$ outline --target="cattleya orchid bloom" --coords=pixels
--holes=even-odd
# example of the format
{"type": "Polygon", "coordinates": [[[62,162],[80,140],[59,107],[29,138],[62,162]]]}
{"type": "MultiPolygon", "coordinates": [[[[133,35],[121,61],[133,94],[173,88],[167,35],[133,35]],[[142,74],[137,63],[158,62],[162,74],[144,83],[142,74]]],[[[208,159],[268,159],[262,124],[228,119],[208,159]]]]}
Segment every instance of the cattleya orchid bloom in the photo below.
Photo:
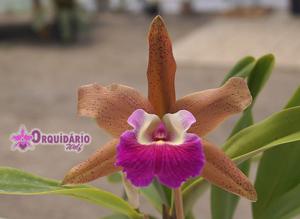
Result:
{"type": "Polygon", "coordinates": [[[172,52],[172,45],[164,23],[158,15],[152,22],[148,36],[149,44],[149,59],[147,75],[148,81],[148,99],[144,97],[135,89],[127,86],[115,84],[106,87],[96,84],[87,85],[79,88],[78,97],[78,111],[79,115],[95,118],[98,124],[112,135],[114,139],[108,142],[87,160],[74,167],[68,172],[63,181],[64,184],[76,184],[85,183],[118,171],[123,171],[128,180],[134,185],[140,187],[149,185],[155,177],[163,184],[171,188],[177,188],[189,178],[201,175],[211,183],[222,188],[227,191],[247,198],[252,201],[256,201],[256,191],[248,179],[225,154],[220,148],[202,138],[230,116],[241,112],[251,104],[252,99],[246,83],[242,78],[235,77],[230,79],[222,87],[193,93],[176,100],[174,82],[175,78],[176,64],[172,52]]]}

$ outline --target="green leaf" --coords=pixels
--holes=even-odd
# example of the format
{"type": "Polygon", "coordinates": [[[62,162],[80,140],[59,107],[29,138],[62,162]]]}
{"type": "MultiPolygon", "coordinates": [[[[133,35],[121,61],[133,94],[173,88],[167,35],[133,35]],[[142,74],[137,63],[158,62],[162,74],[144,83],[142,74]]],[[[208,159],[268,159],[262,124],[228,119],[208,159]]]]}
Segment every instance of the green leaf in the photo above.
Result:
{"type": "Polygon", "coordinates": [[[273,149],[265,153],[262,158],[258,169],[255,186],[259,196],[258,202],[253,204],[253,213],[254,219],[275,218],[284,218],[293,211],[299,210],[300,206],[300,171],[298,171],[299,167],[300,149],[300,141],[297,142],[289,143],[273,149]]]}
{"type": "Polygon", "coordinates": [[[108,176],[107,175],[107,180],[111,183],[121,183],[122,181],[122,176],[120,172],[117,172],[112,174],[108,176]]]}
{"type": "Polygon", "coordinates": [[[162,206],[165,205],[168,209],[171,205],[172,199],[171,195],[172,193],[171,189],[170,189],[163,185],[158,182],[156,178],[151,184],[151,185],[145,188],[141,188],[141,193],[154,207],[156,209],[161,213],[162,211],[162,206]]]}
{"type": "MultiPolygon", "coordinates": [[[[232,219],[239,200],[238,196],[225,191],[224,190],[213,185],[212,184],[211,191],[211,209],[212,219],[232,219]]],[[[236,124],[231,133],[230,136],[232,136],[236,133],[245,128],[253,124],[253,121],[252,112],[251,108],[249,108],[245,111],[244,111],[243,115],[236,124]]],[[[250,168],[250,162],[247,161],[239,165],[240,170],[247,175],[248,175],[250,168]]]]}
{"type": "MultiPolygon", "coordinates": [[[[212,185],[211,192],[211,209],[212,219],[229,219],[233,218],[233,216],[239,200],[239,196],[229,193],[222,189],[212,185]]],[[[240,163],[239,167],[241,171],[247,175],[248,175],[250,167],[250,162],[245,162],[241,164],[240,163]]]]}
{"type": "Polygon", "coordinates": [[[196,201],[203,193],[208,187],[209,189],[209,183],[208,183],[201,177],[199,177],[194,180],[189,185],[182,189],[183,201],[184,209],[187,214],[192,210],[192,208],[196,201]]]}
{"type": "Polygon", "coordinates": [[[103,219],[129,219],[126,215],[118,214],[114,214],[112,215],[107,216],[100,218],[103,219]]]}
{"type": "MultiPolygon", "coordinates": [[[[250,91],[253,96],[254,93],[254,100],[266,82],[270,75],[272,68],[274,64],[274,57],[271,55],[264,55],[256,63],[254,57],[246,57],[239,61],[234,67],[226,76],[223,82],[224,83],[230,78],[236,76],[245,77],[249,76],[248,84],[250,91]]],[[[212,192],[214,197],[212,197],[212,204],[211,206],[214,210],[212,214],[213,218],[224,218],[224,214],[231,218],[238,202],[238,197],[222,190],[219,189],[213,190],[217,187],[212,186],[212,192]],[[226,200],[225,205],[221,200],[226,200]]],[[[197,192],[201,187],[200,183],[204,182],[201,177],[196,180],[188,183],[187,182],[184,188],[184,197],[187,203],[191,203],[195,200],[197,196],[197,192]]],[[[241,118],[237,123],[234,128],[230,136],[249,126],[253,124],[253,120],[251,108],[250,106],[243,114],[241,118]]],[[[246,163],[241,166],[241,170],[245,173],[249,172],[250,163],[246,163]]]]}
{"type": "Polygon", "coordinates": [[[190,212],[186,215],[185,219],[196,219],[196,218],[192,212],[190,212]]]}
{"type": "Polygon", "coordinates": [[[270,76],[271,73],[274,66],[275,60],[274,56],[271,53],[260,58],[257,62],[254,68],[249,76],[248,81],[248,86],[250,90],[253,100],[255,100],[261,90],[270,76]]]}
{"type": "MultiPolygon", "coordinates": [[[[121,214],[114,214],[112,215],[107,216],[100,218],[103,219],[130,219],[129,217],[121,214]]],[[[149,219],[157,219],[157,218],[151,215],[147,215],[149,219]]]]}
{"type": "Polygon", "coordinates": [[[167,202],[163,199],[164,195],[162,195],[162,192],[164,191],[158,191],[161,189],[157,189],[154,184],[155,183],[151,183],[148,187],[142,188],[141,191],[142,195],[156,208],[161,214],[162,210],[162,205],[167,202]]]}
{"type": "MultiPolygon", "coordinates": [[[[247,108],[243,113],[242,117],[238,120],[233,129],[229,137],[229,138],[231,137],[242,130],[252,125],[253,125],[254,121],[253,120],[252,110],[251,108],[247,108]]],[[[225,150],[227,149],[223,147],[224,151],[225,150]]]]}
{"type": "Polygon", "coordinates": [[[300,86],[299,86],[293,95],[290,99],[285,107],[286,108],[290,108],[296,106],[300,106],[300,86]]]}
{"type": "MultiPolygon", "coordinates": [[[[253,215],[255,219],[270,218],[289,218],[300,212],[300,204],[299,200],[300,196],[300,172],[298,172],[300,156],[300,141],[297,142],[289,143],[281,145],[281,146],[265,152],[262,157],[259,166],[256,178],[256,182],[255,184],[259,198],[257,202],[252,205],[253,215]]],[[[287,108],[300,105],[300,86],[286,105],[287,108]]]]}
{"type": "Polygon", "coordinates": [[[247,56],[238,61],[238,62],[230,71],[225,77],[222,83],[223,85],[229,78],[234,77],[241,77],[246,78],[250,73],[254,67],[255,65],[255,61],[254,57],[250,56],[247,56]]]}
{"type": "MultiPolygon", "coordinates": [[[[192,209],[192,207],[195,202],[207,187],[207,183],[206,183],[202,185],[204,181],[201,177],[196,179],[187,181],[182,187],[183,191],[184,207],[186,213],[189,213],[188,209],[192,209]]],[[[247,56],[238,61],[238,62],[230,71],[225,77],[224,81],[221,83],[223,84],[229,79],[232,77],[241,77],[245,78],[246,77],[250,74],[254,67],[256,63],[254,58],[250,56],[247,56]]],[[[245,114],[235,127],[236,130],[240,130],[244,127],[244,123],[249,121],[243,121],[246,120],[251,120],[252,122],[252,116],[250,111],[247,113],[243,113],[245,114]]]]}
{"type": "Polygon", "coordinates": [[[171,189],[163,185],[159,182],[158,181],[156,178],[153,182],[153,184],[159,193],[160,193],[162,200],[164,200],[164,203],[166,207],[170,208],[172,204],[172,197],[173,199],[172,194],[173,194],[171,189]]]}
{"type": "MultiPolygon", "coordinates": [[[[212,185],[211,190],[211,209],[212,219],[232,219],[239,200],[239,196],[230,193],[222,189],[212,185]]],[[[250,108],[244,112],[242,117],[240,119],[236,124],[230,136],[234,135],[234,134],[243,129],[253,124],[253,120],[251,110],[251,108],[250,108]]],[[[250,167],[250,163],[251,162],[247,161],[239,165],[240,170],[246,175],[248,175],[250,167]]]]}
{"type": "Polygon", "coordinates": [[[285,143],[294,142],[300,140],[300,107],[294,107],[292,108],[286,109],[274,114],[266,119],[241,131],[232,137],[226,142],[224,146],[226,154],[233,159],[236,163],[240,163],[254,156],[259,153],[271,148],[285,143]]]}
{"type": "Polygon", "coordinates": [[[98,205],[111,209],[111,210],[128,216],[128,217],[137,219],[142,218],[142,215],[136,211],[125,201],[117,196],[113,194],[99,189],[94,187],[85,185],[73,186],[62,186],[61,182],[40,177],[27,173],[17,169],[5,167],[0,167],[0,194],[19,195],[42,195],[51,194],[66,195],[78,198],[92,203],[98,205]]]}
{"type": "MultiPolygon", "coordinates": [[[[212,185],[211,188],[211,209],[212,219],[232,219],[239,200],[238,196],[230,193],[222,189],[212,185]]],[[[252,112],[251,108],[249,108],[245,111],[244,111],[243,115],[238,121],[233,129],[231,134],[229,135],[232,136],[241,130],[253,124],[253,121],[252,112]]],[[[247,175],[248,175],[250,167],[250,162],[247,161],[239,165],[240,170],[247,175]]]]}
{"type": "MultiPolygon", "coordinates": [[[[294,107],[293,108],[282,110],[280,113],[276,113],[264,120],[241,131],[232,137],[225,143],[224,148],[228,149],[224,151],[238,164],[247,160],[261,152],[265,151],[276,146],[291,142],[295,142],[300,140],[300,107],[294,107]]],[[[203,185],[204,180],[201,176],[192,181],[188,185],[183,188],[183,196],[184,200],[188,200],[183,204],[189,208],[190,208],[189,204],[194,200],[190,194],[199,191],[203,185]]]]}
{"type": "MultiPolygon", "coordinates": [[[[253,118],[252,111],[256,98],[270,76],[274,63],[274,59],[273,55],[266,55],[258,59],[248,77],[248,86],[251,94],[253,98],[253,104],[248,109],[244,111],[242,116],[236,124],[231,133],[230,137],[242,130],[254,124],[253,118]]],[[[212,185],[211,190],[211,211],[213,219],[232,219],[239,200],[239,196],[232,194],[212,185]]],[[[246,161],[239,165],[239,167],[244,174],[248,175],[250,167],[250,161],[246,161]]],[[[225,150],[227,148],[222,148],[225,150]]]]}

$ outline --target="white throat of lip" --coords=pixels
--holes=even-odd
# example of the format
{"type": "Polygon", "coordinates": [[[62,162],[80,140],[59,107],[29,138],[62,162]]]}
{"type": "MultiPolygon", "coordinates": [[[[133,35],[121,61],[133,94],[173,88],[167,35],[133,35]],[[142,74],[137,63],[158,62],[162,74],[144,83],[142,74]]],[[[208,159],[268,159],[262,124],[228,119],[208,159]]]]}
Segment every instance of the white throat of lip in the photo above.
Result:
{"type": "Polygon", "coordinates": [[[137,139],[140,144],[146,145],[155,144],[160,145],[164,144],[173,145],[175,146],[183,143],[186,133],[186,131],[182,126],[180,122],[176,116],[172,116],[175,114],[166,114],[160,121],[160,119],[157,115],[151,114],[145,114],[144,121],[139,130],[135,130],[137,131],[137,139]],[[155,140],[152,137],[153,133],[157,128],[160,124],[162,121],[164,125],[166,130],[165,131],[170,135],[168,140],[167,141],[161,140],[163,139],[155,140]]]}

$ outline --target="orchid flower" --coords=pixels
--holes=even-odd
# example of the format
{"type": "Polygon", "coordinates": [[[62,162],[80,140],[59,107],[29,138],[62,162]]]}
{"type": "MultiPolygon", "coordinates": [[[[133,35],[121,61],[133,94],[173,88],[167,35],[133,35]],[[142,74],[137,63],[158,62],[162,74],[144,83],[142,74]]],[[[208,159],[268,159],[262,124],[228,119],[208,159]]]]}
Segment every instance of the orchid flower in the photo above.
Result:
{"type": "Polygon", "coordinates": [[[91,84],[80,87],[78,93],[78,115],[95,118],[99,126],[103,128],[112,135],[113,139],[104,145],[94,154],[90,158],[74,167],[68,172],[64,179],[63,184],[78,184],[85,183],[118,171],[123,171],[127,179],[136,187],[148,186],[156,178],[163,184],[171,188],[179,188],[187,179],[200,175],[213,184],[227,191],[247,198],[252,201],[256,201],[256,192],[250,181],[218,147],[203,138],[231,115],[242,112],[251,104],[252,99],[246,83],[242,78],[235,77],[230,79],[222,87],[193,93],[176,100],[174,83],[175,79],[176,64],[172,52],[172,45],[165,25],[161,17],[157,16],[152,22],[148,36],[149,44],[149,59],[147,75],[148,81],[148,98],[143,97],[136,89],[123,85],[115,84],[108,86],[102,86],[98,84],[91,84]]]}

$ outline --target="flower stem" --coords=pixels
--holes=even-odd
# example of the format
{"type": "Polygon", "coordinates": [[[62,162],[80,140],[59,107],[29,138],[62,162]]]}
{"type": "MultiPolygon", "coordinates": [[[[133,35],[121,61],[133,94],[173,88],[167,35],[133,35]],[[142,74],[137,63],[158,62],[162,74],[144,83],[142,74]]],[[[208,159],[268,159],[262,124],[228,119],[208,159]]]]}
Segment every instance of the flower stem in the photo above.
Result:
{"type": "Polygon", "coordinates": [[[176,213],[176,219],[184,219],[184,212],[183,207],[182,194],[180,186],[179,188],[173,190],[174,194],[175,211],[176,213]]]}

